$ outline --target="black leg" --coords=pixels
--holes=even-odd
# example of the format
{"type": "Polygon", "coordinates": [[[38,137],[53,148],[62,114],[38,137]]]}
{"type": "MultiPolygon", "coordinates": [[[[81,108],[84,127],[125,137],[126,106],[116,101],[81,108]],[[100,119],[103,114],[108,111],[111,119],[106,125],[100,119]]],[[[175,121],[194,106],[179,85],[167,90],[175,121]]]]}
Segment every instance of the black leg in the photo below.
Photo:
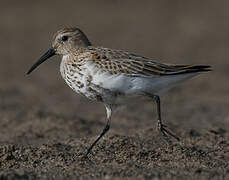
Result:
{"type": "Polygon", "coordinates": [[[90,146],[90,147],[86,149],[84,156],[84,157],[88,157],[87,156],[91,151],[92,149],[96,144],[108,131],[110,127],[111,112],[112,112],[111,108],[107,106],[106,107],[107,117],[107,121],[105,126],[101,133],[96,139],[90,146]]]}
{"type": "Polygon", "coordinates": [[[158,124],[157,122],[158,129],[162,134],[162,135],[167,137],[167,135],[169,135],[173,137],[174,138],[179,141],[180,140],[179,137],[178,137],[172,133],[172,132],[167,129],[166,130],[166,125],[162,124],[161,115],[160,101],[160,97],[156,95],[153,96],[153,97],[156,102],[157,106],[158,124]]]}

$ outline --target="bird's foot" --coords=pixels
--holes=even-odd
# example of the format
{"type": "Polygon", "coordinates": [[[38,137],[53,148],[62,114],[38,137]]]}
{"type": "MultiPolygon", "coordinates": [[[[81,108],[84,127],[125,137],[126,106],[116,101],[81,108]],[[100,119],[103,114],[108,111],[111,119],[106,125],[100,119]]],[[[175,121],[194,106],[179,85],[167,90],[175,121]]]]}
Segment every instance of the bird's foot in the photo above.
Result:
{"type": "Polygon", "coordinates": [[[82,159],[88,159],[88,155],[91,151],[91,148],[87,148],[83,153],[83,155],[82,159]]]}
{"type": "Polygon", "coordinates": [[[167,127],[167,126],[161,123],[158,123],[158,129],[160,133],[163,133],[161,134],[165,137],[168,137],[168,135],[172,136],[174,138],[178,141],[180,141],[180,138],[173,133],[165,127],[167,127]]]}

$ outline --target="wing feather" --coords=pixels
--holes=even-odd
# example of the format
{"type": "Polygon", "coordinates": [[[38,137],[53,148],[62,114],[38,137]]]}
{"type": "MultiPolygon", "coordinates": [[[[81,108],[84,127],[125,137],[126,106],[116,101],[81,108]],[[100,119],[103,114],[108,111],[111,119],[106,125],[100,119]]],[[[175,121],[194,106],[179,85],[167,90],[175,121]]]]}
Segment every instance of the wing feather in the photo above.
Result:
{"type": "Polygon", "coordinates": [[[130,53],[123,51],[116,50],[112,50],[107,48],[102,48],[90,47],[89,50],[90,50],[92,55],[91,59],[95,62],[98,67],[113,74],[123,74],[137,76],[156,76],[173,75],[189,73],[198,72],[211,71],[211,67],[206,65],[184,65],[170,64],[160,63],[147,58],[130,53]]]}

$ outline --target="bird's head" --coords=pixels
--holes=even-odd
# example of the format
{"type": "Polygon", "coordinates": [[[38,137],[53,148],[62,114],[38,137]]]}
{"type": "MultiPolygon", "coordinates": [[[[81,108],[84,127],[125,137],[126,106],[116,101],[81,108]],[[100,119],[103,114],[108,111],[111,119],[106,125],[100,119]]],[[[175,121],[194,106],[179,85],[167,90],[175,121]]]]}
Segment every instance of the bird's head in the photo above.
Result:
{"type": "Polygon", "coordinates": [[[28,74],[32,72],[38,66],[49,58],[55,55],[66,55],[79,49],[80,48],[84,47],[91,46],[91,44],[86,36],[80,29],[76,28],[65,28],[60,30],[55,33],[53,39],[52,46],[44,55],[40,57],[38,61],[34,64],[32,66],[27,73],[28,74]]]}

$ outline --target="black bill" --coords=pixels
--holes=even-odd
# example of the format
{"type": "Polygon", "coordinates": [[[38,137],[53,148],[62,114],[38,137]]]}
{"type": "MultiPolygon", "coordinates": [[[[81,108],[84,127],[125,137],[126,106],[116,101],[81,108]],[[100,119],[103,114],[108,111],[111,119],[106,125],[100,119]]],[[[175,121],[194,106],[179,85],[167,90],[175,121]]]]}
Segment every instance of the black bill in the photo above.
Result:
{"type": "Polygon", "coordinates": [[[53,56],[54,54],[55,56],[55,52],[54,48],[50,48],[43,56],[41,56],[39,60],[34,64],[32,66],[27,73],[28,74],[29,74],[36,68],[45,61],[49,58],[53,56]]]}

